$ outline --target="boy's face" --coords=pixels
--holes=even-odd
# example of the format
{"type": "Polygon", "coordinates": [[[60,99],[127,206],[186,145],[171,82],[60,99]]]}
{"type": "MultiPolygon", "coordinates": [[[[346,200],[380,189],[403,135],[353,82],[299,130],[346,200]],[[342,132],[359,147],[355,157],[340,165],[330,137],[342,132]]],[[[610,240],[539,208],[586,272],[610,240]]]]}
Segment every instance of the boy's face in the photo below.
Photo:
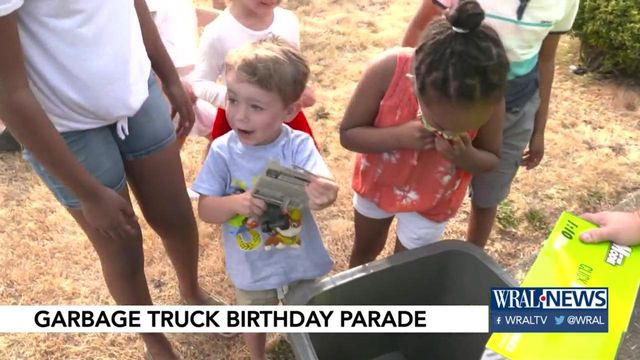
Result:
{"type": "Polygon", "coordinates": [[[250,145],[261,145],[268,144],[276,140],[280,134],[283,123],[292,119],[294,112],[293,105],[286,106],[281,98],[277,93],[268,91],[248,82],[239,79],[235,71],[228,71],[225,75],[227,87],[226,113],[229,124],[236,133],[243,144],[250,145]]]}

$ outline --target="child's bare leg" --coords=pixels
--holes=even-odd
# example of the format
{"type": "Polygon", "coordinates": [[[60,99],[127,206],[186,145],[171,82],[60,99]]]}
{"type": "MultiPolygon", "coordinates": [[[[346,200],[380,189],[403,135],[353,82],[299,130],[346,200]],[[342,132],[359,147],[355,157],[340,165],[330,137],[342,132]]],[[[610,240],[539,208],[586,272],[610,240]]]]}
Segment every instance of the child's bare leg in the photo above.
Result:
{"type": "Polygon", "coordinates": [[[395,247],[394,250],[394,254],[402,252],[407,250],[407,249],[400,241],[398,237],[396,237],[395,247]]]}
{"type": "MultiPolygon", "coordinates": [[[[67,209],[88,237],[99,257],[105,282],[111,295],[118,305],[151,305],[152,303],[147,285],[143,267],[144,263],[142,244],[142,237],[139,226],[136,226],[136,234],[130,238],[114,239],[96,231],[87,222],[81,210],[77,209],[67,209]]],[[[152,355],[154,359],[178,359],[173,351],[171,345],[164,334],[141,334],[148,350],[152,355]]],[[[126,187],[119,194],[130,201],[126,187]]]]}
{"type": "Polygon", "coordinates": [[[181,150],[184,145],[186,141],[187,137],[186,136],[176,137],[176,141],[178,145],[178,149],[181,150]]]}
{"type": "Polygon", "coordinates": [[[172,262],[177,274],[181,295],[188,304],[206,304],[208,295],[200,289],[198,281],[198,231],[190,201],[188,197],[182,168],[176,142],[146,157],[125,162],[125,167],[129,182],[143,212],[145,218],[149,224],[159,235],[172,262]]]}
{"type": "Polygon", "coordinates": [[[387,238],[389,228],[392,221],[393,217],[382,219],[374,219],[363,216],[356,210],[354,210],[355,241],[350,258],[349,267],[352,268],[374,260],[380,253],[383,249],[387,238]]]}
{"type": "Polygon", "coordinates": [[[244,333],[243,336],[248,347],[252,360],[266,360],[266,353],[265,349],[266,339],[266,333],[244,333]]]}
{"type": "Polygon", "coordinates": [[[485,247],[491,233],[495,220],[497,212],[497,207],[485,208],[478,208],[472,201],[471,212],[467,232],[467,241],[468,241],[482,249],[485,247]]]}

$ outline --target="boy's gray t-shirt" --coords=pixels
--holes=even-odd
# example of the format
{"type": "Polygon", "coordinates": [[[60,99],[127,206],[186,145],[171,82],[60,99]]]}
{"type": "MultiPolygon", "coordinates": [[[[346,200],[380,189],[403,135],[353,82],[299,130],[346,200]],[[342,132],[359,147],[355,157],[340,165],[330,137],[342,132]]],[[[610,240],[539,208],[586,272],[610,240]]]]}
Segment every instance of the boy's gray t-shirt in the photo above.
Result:
{"type": "MultiPolygon", "coordinates": [[[[223,235],[226,269],[232,281],[237,288],[250,291],[274,289],[298,280],[317,278],[329,272],[333,264],[323,243],[316,222],[308,208],[301,211],[293,210],[289,212],[291,227],[284,231],[262,232],[259,225],[253,229],[246,226],[246,217],[238,215],[225,223],[222,229],[223,235]]],[[[225,196],[251,189],[259,175],[263,173],[270,160],[274,160],[285,166],[297,165],[317,175],[332,176],[309,135],[283,125],[281,135],[271,144],[254,146],[242,144],[233,130],[214,141],[203,166],[193,186],[193,190],[205,196],[225,196]]]]}

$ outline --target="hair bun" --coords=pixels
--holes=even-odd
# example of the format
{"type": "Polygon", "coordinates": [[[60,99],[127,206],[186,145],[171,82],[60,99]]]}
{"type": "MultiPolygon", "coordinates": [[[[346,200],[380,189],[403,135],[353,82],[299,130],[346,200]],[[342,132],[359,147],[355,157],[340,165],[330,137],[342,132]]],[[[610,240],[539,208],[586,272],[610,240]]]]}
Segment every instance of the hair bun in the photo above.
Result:
{"type": "Polygon", "coordinates": [[[469,0],[465,1],[461,1],[457,7],[447,15],[447,19],[451,26],[462,31],[457,32],[468,32],[476,30],[481,24],[485,17],[485,13],[480,5],[477,1],[469,0]]]}

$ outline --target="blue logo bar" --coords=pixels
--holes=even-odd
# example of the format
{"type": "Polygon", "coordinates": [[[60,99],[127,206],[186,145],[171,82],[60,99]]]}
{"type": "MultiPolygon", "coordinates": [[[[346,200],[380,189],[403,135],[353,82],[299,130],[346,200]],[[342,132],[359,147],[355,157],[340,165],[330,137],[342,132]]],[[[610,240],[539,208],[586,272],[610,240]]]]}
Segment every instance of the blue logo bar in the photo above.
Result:
{"type": "Polygon", "coordinates": [[[491,293],[490,316],[490,332],[608,332],[608,288],[492,288],[491,293]]]}

